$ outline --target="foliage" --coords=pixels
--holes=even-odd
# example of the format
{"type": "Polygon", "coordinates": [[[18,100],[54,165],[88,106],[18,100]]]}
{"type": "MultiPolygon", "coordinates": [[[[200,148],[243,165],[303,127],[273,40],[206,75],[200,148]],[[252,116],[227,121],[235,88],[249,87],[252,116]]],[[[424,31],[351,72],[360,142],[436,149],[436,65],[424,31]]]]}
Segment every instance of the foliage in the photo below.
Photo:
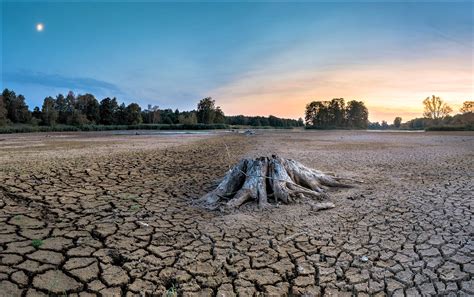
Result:
{"type": "Polygon", "coordinates": [[[51,97],[48,97],[44,99],[43,105],[41,111],[41,117],[43,122],[47,125],[55,125],[58,118],[58,111],[56,108],[56,103],[55,99],[51,97]]]}
{"type": "Polygon", "coordinates": [[[197,117],[198,123],[210,124],[213,123],[216,116],[216,112],[215,101],[211,97],[207,97],[199,101],[197,108],[197,117]]]}
{"type": "Polygon", "coordinates": [[[3,96],[1,94],[0,97],[0,126],[2,126],[6,124],[8,120],[7,113],[6,104],[3,96]]]}
{"type": "Polygon", "coordinates": [[[440,97],[436,97],[435,95],[432,95],[432,97],[428,97],[423,101],[424,109],[424,115],[426,118],[435,119],[440,119],[448,115],[453,111],[451,107],[445,103],[443,101],[440,97]]]}
{"type": "Polygon", "coordinates": [[[84,131],[101,131],[124,130],[205,130],[228,129],[231,127],[225,124],[154,124],[121,125],[101,125],[89,124],[76,126],[70,125],[63,125],[61,124],[53,126],[38,126],[21,124],[10,126],[4,126],[0,127],[0,134],[20,133],[43,132],[61,132],[84,131]]]}
{"type": "Polygon", "coordinates": [[[353,129],[363,129],[367,128],[368,122],[368,111],[363,102],[361,101],[349,101],[346,106],[343,98],[336,98],[329,101],[315,101],[311,102],[306,106],[305,117],[306,126],[309,128],[326,129],[342,129],[346,128],[353,129]]]}
{"type": "Polygon", "coordinates": [[[393,126],[398,129],[399,128],[400,128],[402,122],[402,118],[401,117],[397,117],[394,119],[393,126]]]}
{"type": "Polygon", "coordinates": [[[249,126],[259,128],[285,128],[300,127],[304,126],[303,120],[300,118],[299,120],[280,118],[273,116],[266,117],[260,116],[250,116],[239,115],[235,116],[226,116],[225,123],[230,125],[237,126],[243,126],[247,127],[249,126]]]}
{"type": "Polygon", "coordinates": [[[464,104],[463,105],[460,110],[461,113],[474,113],[474,101],[466,101],[462,103],[464,104]]]}
{"type": "Polygon", "coordinates": [[[31,114],[26,103],[23,95],[16,95],[15,92],[5,89],[2,94],[7,112],[7,116],[10,121],[14,123],[28,123],[31,118],[31,114]]]}

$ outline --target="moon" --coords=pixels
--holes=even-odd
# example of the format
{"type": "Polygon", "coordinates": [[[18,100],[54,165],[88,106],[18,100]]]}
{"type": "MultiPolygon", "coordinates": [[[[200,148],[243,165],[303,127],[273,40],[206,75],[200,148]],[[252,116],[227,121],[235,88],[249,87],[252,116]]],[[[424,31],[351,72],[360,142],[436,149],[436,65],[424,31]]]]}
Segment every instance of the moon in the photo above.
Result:
{"type": "Polygon", "coordinates": [[[37,25],[36,23],[36,29],[38,32],[42,32],[44,28],[44,25],[42,23],[38,23],[37,25]]]}

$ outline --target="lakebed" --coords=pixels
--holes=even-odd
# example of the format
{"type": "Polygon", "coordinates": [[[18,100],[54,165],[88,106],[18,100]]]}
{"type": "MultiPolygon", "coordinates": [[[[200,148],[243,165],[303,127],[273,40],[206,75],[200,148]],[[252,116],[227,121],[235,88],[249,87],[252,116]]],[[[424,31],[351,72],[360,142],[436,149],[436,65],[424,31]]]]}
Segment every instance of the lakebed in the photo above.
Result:
{"type": "Polygon", "coordinates": [[[173,294],[189,296],[251,296],[324,295],[331,296],[374,295],[415,296],[419,294],[465,296],[474,294],[474,260],[473,221],[474,132],[374,133],[360,131],[293,131],[257,130],[255,135],[222,132],[169,134],[99,132],[18,134],[0,136],[0,296],[41,296],[66,294],[72,296],[129,296],[173,294]],[[310,204],[275,205],[264,212],[250,204],[235,212],[208,211],[195,203],[238,159],[272,154],[297,160],[310,167],[354,180],[355,188],[329,190],[329,200],[337,206],[331,210],[315,211],[310,204]]]}

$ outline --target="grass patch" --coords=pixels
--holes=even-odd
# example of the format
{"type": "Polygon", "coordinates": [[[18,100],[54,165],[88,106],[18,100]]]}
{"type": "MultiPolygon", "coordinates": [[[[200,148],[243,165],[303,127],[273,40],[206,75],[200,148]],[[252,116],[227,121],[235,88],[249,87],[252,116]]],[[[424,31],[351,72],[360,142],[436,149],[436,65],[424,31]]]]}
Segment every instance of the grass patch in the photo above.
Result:
{"type": "Polygon", "coordinates": [[[205,130],[228,129],[231,127],[226,124],[148,124],[126,125],[99,125],[91,124],[75,126],[68,125],[41,126],[18,124],[14,125],[0,127],[0,134],[22,133],[43,132],[63,132],[86,131],[101,131],[124,130],[205,130]]]}
{"type": "Polygon", "coordinates": [[[465,125],[463,126],[436,126],[428,127],[424,130],[427,131],[474,131],[474,125],[465,125]]]}
{"type": "Polygon", "coordinates": [[[34,239],[32,242],[32,246],[36,248],[39,248],[42,244],[43,246],[43,241],[39,239],[34,239]]]}

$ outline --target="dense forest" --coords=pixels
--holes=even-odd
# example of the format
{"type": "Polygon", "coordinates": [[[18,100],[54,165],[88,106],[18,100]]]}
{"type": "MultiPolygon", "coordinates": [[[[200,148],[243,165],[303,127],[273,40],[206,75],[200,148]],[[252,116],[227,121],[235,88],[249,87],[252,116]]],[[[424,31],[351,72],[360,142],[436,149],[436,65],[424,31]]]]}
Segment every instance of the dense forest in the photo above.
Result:
{"type": "Polygon", "coordinates": [[[157,106],[148,105],[147,109],[143,109],[136,103],[127,104],[118,102],[116,98],[104,98],[99,102],[92,94],[76,95],[70,91],[65,97],[62,93],[54,97],[46,97],[41,108],[37,107],[30,111],[23,95],[18,95],[13,91],[5,89],[0,97],[0,125],[24,124],[38,126],[45,126],[66,125],[70,126],[101,125],[109,126],[114,125],[136,125],[143,124],[184,125],[190,127],[197,124],[210,125],[217,127],[225,127],[227,125],[289,127],[304,126],[303,120],[284,119],[273,116],[265,117],[258,116],[254,117],[246,116],[225,116],[220,107],[215,105],[215,101],[210,97],[200,100],[195,111],[183,111],[168,109],[161,109],[157,106]]]}
{"type": "Polygon", "coordinates": [[[366,129],[369,123],[368,118],[368,110],[363,102],[354,100],[350,101],[346,104],[343,98],[336,98],[329,101],[314,101],[306,105],[305,119],[307,127],[317,129],[366,129]]]}

